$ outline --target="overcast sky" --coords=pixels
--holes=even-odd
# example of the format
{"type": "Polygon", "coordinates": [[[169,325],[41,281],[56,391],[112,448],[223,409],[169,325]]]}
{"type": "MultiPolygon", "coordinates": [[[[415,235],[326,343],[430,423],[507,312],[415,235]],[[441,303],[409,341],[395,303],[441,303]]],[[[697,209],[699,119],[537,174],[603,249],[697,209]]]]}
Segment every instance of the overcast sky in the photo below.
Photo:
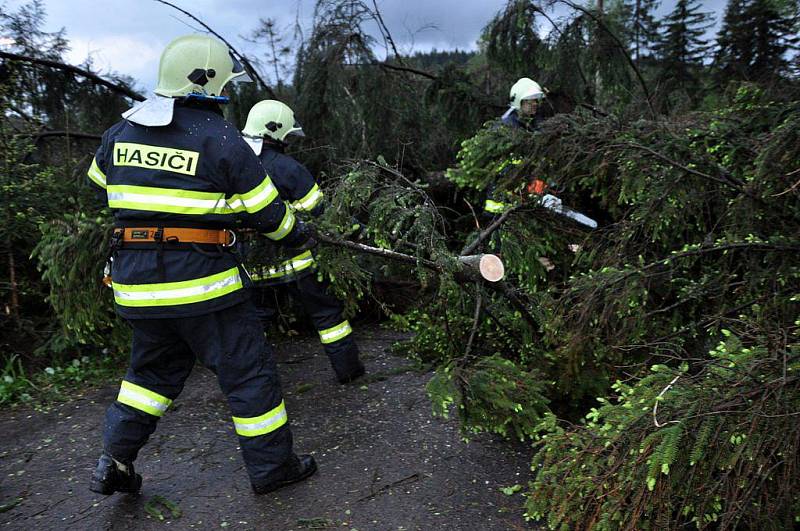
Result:
{"type": "MultiPolygon", "coordinates": [[[[103,71],[112,70],[133,76],[144,89],[153,89],[160,51],[174,37],[194,31],[191,21],[173,9],[153,0],[44,0],[48,15],[46,30],[65,28],[72,47],[66,59],[76,65],[91,55],[97,68],[103,71]]],[[[432,49],[473,49],[484,25],[506,4],[506,0],[377,0],[385,21],[402,52],[432,49]]],[[[175,4],[192,12],[229,40],[243,53],[249,54],[254,48],[239,36],[249,35],[258,24],[258,18],[275,18],[279,27],[290,33],[296,19],[309,35],[315,0],[173,0],[175,4]]],[[[705,10],[716,12],[718,19],[726,0],[709,0],[702,2],[705,10]]],[[[13,12],[25,2],[18,0],[0,0],[0,7],[13,12]]],[[[664,0],[659,12],[669,12],[674,5],[674,0],[664,0]]]]}

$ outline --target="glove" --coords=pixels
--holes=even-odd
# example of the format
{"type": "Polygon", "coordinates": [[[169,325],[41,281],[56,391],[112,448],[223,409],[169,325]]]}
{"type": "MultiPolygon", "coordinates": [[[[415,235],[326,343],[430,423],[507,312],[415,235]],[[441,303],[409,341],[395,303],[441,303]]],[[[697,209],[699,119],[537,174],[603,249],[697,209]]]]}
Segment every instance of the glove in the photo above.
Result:
{"type": "Polygon", "coordinates": [[[310,235],[306,233],[306,238],[304,242],[300,245],[293,248],[299,252],[303,252],[314,249],[318,244],[317,240],[310,235]]]}
{"type": "Polygon", "coordinates": [[[300,252],[304,252],[312,249],[317,246],[318,243],[309,227],[298,220],[295,229],[294,234],[291,240],[284,242],[284,245],[289,248],[300,252]]]}

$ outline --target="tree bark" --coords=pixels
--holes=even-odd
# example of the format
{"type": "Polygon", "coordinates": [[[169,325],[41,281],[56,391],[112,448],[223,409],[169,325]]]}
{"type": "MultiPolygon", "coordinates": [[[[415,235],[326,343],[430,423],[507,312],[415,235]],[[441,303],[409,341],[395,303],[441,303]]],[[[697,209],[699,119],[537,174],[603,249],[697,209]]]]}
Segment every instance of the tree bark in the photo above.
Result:
{"type": "Polygon", "coordinates": [[[13,247],[11,241],[7,239],[6,243],[8,258],[9,279],[11,300],[9,309],[12,318],[17,328],[20,326],[19,305],[19,298],[18,287],[16,278],[15,263],[13,252],[13,247]]]}
{"type": "MultiPolygon", "coordinates": [[[[414,265],[419,265],[438,272],[444,272],[448,269],[446,264],[397,252],[392,250],[375,247],[347,240],[342,240],[325,234],[317,233],[314,237],[322,242],[333,245],[352,249],[363,253],[370,254],[414,265]]],[[[455,257],[455,262],[460,269],[458,272],[474,280],[493,282],[499,280],[498,270],[504,272],[502,261],[494,255],[481,254],[455,257]]]]}
{"type": "Polygon", "coordinates": [[[29,133],[20,133],[13,135],[20,137],[33,137],[35,142],[42,138],[61,137],[69,137],[77,139],[99,140],[103,138],[101,134],[90,133],[75,131],[58,130],[56,131],[45,131],[29,133]]]}

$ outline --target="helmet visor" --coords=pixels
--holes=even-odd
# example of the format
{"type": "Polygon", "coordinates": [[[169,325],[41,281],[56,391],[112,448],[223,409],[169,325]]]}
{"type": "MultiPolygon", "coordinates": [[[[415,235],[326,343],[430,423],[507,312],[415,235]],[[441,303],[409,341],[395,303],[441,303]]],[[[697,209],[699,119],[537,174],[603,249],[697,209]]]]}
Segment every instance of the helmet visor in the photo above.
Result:
{"type": "Polygon", "coordinates": [[[301,124],[297,121],[295,119],[295,121],[292,128],[287,132],[287,135],[293,135],[301,137],[305,137],[306,136],[302,128],[301,124]]]}
{"type": "Polygon", "coordinates": [[[539,100],[544,99],[545,95],[543,92],[535,92],[533,93],[525,96],[521,98],[521,101],[526,100],[539,100]]]}
{"type": "Polygon", "coordinates": [[[232,52],[229,52],[233,65],[232,73],[234,77],[233,81],[237,83],[242,82],[252,82],[253,80],[246,71],[244,67],[240,61],[234,56],[232,52]]]}

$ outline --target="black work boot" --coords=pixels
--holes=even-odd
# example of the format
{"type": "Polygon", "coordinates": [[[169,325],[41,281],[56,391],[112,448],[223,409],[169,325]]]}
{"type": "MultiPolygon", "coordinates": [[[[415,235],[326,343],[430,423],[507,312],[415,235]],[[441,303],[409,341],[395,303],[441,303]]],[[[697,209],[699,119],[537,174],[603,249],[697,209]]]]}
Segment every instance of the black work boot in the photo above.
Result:
{"type": "Polygon", "coordinates": [[[97,493],[105,495],[109,495],[115,492],[134,493],[138,492],[142,483],[142,479],[140,475],[136,474],[132,463],[128,464],[124,464],[117,461],[107,454],[103,452],[93,473],[90,486],[90,490],[97,493]]]}
{"type": "Polygon", "coordinates": [[[299,455],[294,454],[280,467],[279,467],[273,475],[273,479],[265,483],[257,485],[252,483],[252,488],[256,494],[265,494],[308,478],[316,472],[317,466],[314,458],[310,455],[299,455]]]}
{"type": "Polygon", "coordinates": [[[352,382],[356,380],[365,374],[365,368],[359,357],[359,349],[353,342],[342,350],[329,348],[328,353],[329,358],[339,383],[344,384],[352,382]]]}
{"type": "Polygon", "coordinates": [[[337,371],[337,379],[340,384],[345,384],[353,382],[365,374],[365,368],[363,364],[359,360],[356,366],[350,368],[349,372],[337,371]]]}

